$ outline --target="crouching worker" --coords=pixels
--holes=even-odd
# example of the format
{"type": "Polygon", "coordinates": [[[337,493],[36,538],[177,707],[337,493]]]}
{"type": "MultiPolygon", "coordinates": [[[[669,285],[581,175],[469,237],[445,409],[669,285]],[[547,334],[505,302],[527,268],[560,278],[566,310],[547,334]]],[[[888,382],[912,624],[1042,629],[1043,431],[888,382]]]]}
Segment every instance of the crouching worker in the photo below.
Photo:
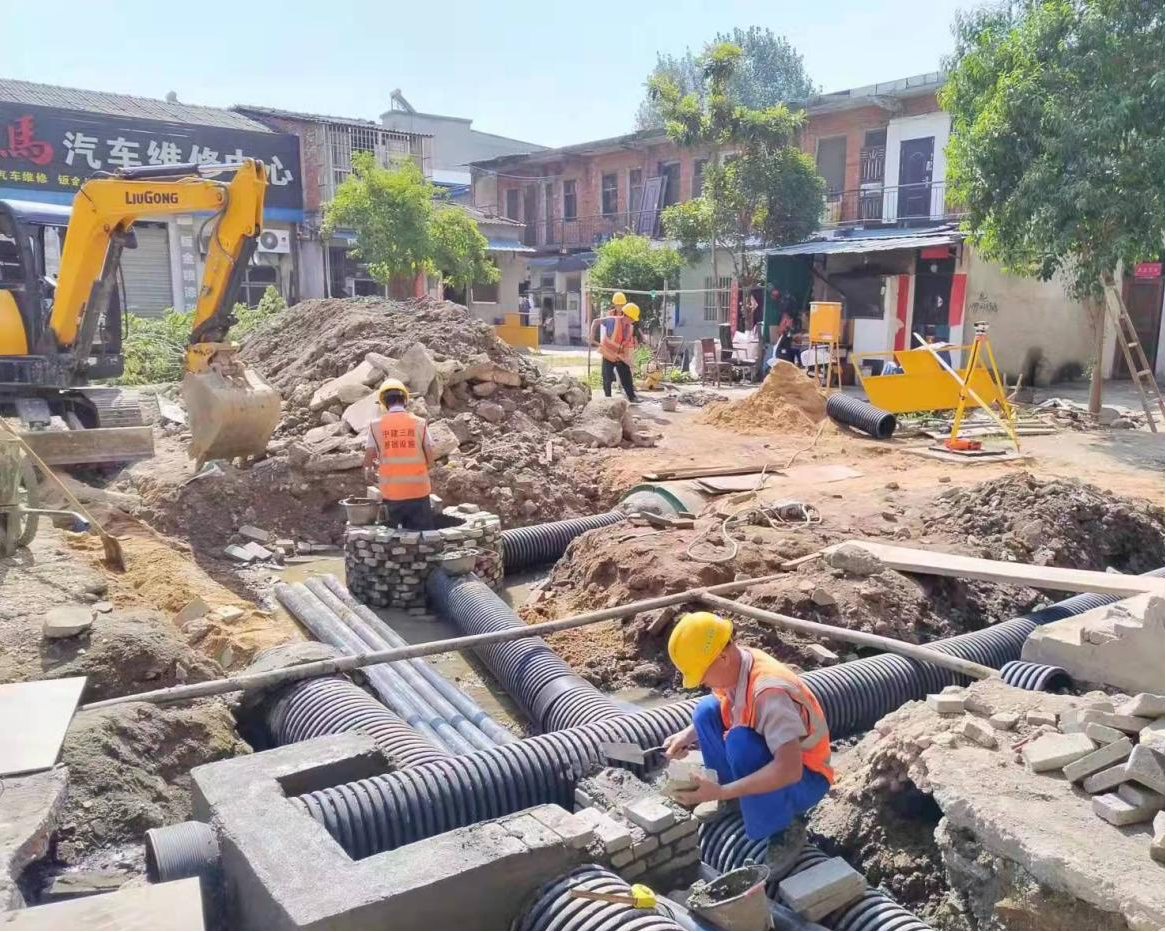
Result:
{"type": "Polygon", "coordinates": [[[408,390],[400,380],[389,379],[382,384],[378,392],[379,404],[384,413],[370,423],[366,441],[365,472],[370,482],[375,479],[383,501],[380,517],[381,523],[410,530],[433,530],[434,522],[430,500],[431,488],[429,470],[434,460],[425,420],[407,411],[408,390]]]}
{"type": "Polygon", "coordinates": [[[773,876],[782,877],[794,863],[805,842],[805,821],[801,816],[825,796],[835,777],[830,765],[830,737],[821,707],[809,688],[792,670],[760,650],[740,646],[732,640],[732,622],[708,612],[684,614],[671,633],[668,649],[671,660],[682,674],[685,689],[705,685],[713,691],[695,707],[691,726],[665,740],[665,755],[671,759],[681,757],[692,747],[699,746],[705,766],[715,770],[720,784],[698,779],[696,790],[675,795],[685,806],[716,800],[737,800],[749,839],[770,841],[767,860],[773,876]]]}

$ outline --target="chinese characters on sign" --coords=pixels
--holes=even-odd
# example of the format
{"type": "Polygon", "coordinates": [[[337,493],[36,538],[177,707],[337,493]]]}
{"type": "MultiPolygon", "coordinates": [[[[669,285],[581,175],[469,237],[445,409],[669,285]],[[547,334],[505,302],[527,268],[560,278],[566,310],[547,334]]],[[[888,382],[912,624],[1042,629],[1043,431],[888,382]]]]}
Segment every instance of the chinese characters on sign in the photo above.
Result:
{"type": "Polygon", "coordinates": [[[183,310],[188,311],[195,307],[198,296],[198,282],[199,252],[194,217],[188,214],[183,214],[176,217],[177,233],[177,252],[182,273],[181,289],[183,310]]]}
{"type": "Polygon", "coordinates": [[[11,186],[49,191],[73,191],[95,172],[109,172],[146,165],[167,165],[193,162],[235,164],[250,156],[264,162],[269,182],[266,206],[302,209],[298,139],[292,135],[122,117],[0,102],[0,187],[11,186]]]}

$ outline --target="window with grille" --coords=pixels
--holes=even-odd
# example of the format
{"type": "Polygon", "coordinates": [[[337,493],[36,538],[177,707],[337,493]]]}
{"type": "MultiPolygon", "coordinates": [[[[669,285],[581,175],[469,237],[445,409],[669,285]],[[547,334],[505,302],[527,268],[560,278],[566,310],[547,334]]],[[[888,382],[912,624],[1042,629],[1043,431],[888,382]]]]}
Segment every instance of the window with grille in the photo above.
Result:
{"type": "Polygon", "coordinates": [[[376,165],[391,169],[405,159],[414,158],[420,165],[424,154],[418,152],[415,140],[411,135],[390,131],[371,125],[366,127],[343,124],[329,124],[326,129],[327,149],[331,166],[329,198],[333,196],[337,187],[352,174],[352,156],[358,152],[367,152],[373,155],[376,165]]]}
{"type": "Polygon", "coordinates": [[[508,219],[517,220],[519,207],[518,204],[519,191],[515,188],[505,191],[505,215],[508,219]]]}
{"type": "Polygon", "coordinates": [[[718,290],[713,276],[705,276],[704,307],[704,321],[709,322],[716,322],[727,323],[729,319],[729,312],[731,277],[722,275],[719,279],[720,284],[718,290]]]}
{"type": "Polygon", "coordinates": [[[577,206],[576,181],[572,179],[563,181],[563,220],[575,220],[577,217],[577,206]]]}
{"type": "Polygon", "coordinates": [[[604,216],[614,216],[618,210],[618,175],[614,173],[604,173],[602,177],[602,212],[604,216]]]}
{"type": "Polygon", "coordinates": [[[628,199],[628,208],[631,215],[633,229],[635,224],[635,217],[641,209],[641,201],[643,193],[643,170],[638,168],[629,170],[628,175],[629,194],[628,199]]]}

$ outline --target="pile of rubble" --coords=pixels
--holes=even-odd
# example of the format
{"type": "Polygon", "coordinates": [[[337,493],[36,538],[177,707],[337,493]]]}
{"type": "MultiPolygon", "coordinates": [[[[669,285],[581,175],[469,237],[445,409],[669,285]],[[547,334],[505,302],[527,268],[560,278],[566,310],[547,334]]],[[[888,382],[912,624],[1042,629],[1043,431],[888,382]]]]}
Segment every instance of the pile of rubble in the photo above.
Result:
{"type": "Polygon", "coordinates": [[[1080,430],[1088,430],[1100,427],[1116,430],[1123,429],[1143,429],[1147,426],[1144,412],[1119,405],[1103,405],[1096,417],[1089,412],[1088,405],[1064,398],[1055,397],[1048,399],[1035,406],[1035,410],[1051,416],[1058,425],[1080,430]]]}
{"type": "Polygon", "coordinates": [[[773,366],[758,390],[743,400],[710,406],[699,415],[702,422],[745,433],[812,433],[825,417],[826,397],[817,382],[798,367],[784,360],[778,360],[773,366]]]}

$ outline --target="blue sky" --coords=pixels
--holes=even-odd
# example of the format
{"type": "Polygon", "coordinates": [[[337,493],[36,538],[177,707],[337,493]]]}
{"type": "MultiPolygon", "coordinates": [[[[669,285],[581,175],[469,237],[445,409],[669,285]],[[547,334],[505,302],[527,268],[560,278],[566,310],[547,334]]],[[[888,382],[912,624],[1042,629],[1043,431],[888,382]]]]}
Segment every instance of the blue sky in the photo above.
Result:
{"type": "Polygon", "coordinates": [[[699,47],[718,30],[757,24],[785,35],[803,53],[810,75],[826,92],[934,70],[951,47],[950,26],[955,10],[973,5],[970,0],[826,0],[819,2],[760,0],[651,0],[634,3],[599,0],[563,4],[554,0],[432,0],[428,2],[253,2],[182,4],[120,0],[115,4],[62,0],[47,7],[32,3],[6,5],[0,76],[156,97],[174,89],[182,101],[220,106],[247,103],[373,119],[388,108],[390,91],[398,86],[418,110],[473,118],[475,128],[555,146],[628,132],[657,51],[699,47]]]}

